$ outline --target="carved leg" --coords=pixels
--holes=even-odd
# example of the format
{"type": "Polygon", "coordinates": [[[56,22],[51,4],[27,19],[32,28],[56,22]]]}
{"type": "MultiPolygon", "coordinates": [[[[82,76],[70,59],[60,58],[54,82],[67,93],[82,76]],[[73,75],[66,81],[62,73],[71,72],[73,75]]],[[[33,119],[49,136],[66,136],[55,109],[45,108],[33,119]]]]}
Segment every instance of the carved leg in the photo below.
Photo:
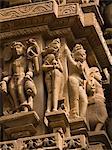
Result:
{"type": "Polygon", "coordinates": [[[25,78],[21,77],[17,80],[17,87],[18,97],[20,104],[25,103],[26,102],[27,104],[26,97],[25,99],[24,86],[24,79],[25,78]]]}
{"type": "Polygon", "coordinates": [[[69,92],[70,96],[69,94],[70,98],[70,114],[74,117],[78,117],[79,115],[79,83],[78,79],[75,78],[71,76],[70,78],[69,76],[69,92]]]}
{"type": "Polygon", "coordinates": [[[59,70],[56,69],[54,72],[53,76],[52,76],[53,90],[53,111],[57,111],[58,107],[58,103],[60,90],[62,79],[61,77],[62,75],[59,70]]]}
{"type": "Polygon", "coordinates": [[[33,109],[33,99],[31,95],[28,99],[28,103],[31,109],[33,109]]]}
{"type": "Polygon", "coordinates": [[[17,108],[18,110],[19,105],[18,100],[18,98],[16,94],[17,92],[16,91],[16,87],[14,79],[11,79],[10,83],[9,81],[9,92],[13,100],[13,102],[16,110],[17,108]]]}
{"type": "Polygon", "coordinates": [[[46,112],[50,112],[51,111],[52,101],[52,87],[51,80],[52,80],[50,75],[46,75],[45,81],[46,83],[48,95],[47,102],[47,108],[46,112]]]}
{"type": "Polygon", "coordinates": [[[80,109],[79,113],[80,111],[80,116],[85,118],[86,117],[86,113],[88,104],[88,101],[85,89],[84,90],[82,86],[79,87],[80,94],[79,98],[80,97],[79,107],[80,109]]]}
{"type": "MultiPolygon", "coordinates": [[[[20,105],[21,105],[24,104],[22,105],[27,104],[27,102],[24,91],[24,79],[25,78],[21,77],[17,80],[17,87],[18,97],[20,105]]],[[[23,108],[26,113],[28,110],[28,109],[29,108],[25,107],[23,108]]]]}

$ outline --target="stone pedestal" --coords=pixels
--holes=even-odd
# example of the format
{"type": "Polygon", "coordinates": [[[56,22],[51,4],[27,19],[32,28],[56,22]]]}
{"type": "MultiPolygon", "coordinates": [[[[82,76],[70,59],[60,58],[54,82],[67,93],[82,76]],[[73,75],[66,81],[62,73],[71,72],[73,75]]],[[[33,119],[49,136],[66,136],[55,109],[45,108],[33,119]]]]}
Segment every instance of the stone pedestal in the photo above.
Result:
{"type": "Polygon", "coordinates": [[[103,131],[96,131],[98,132],[92,131],[88,132],[89,137],[89,141],[90,143],[94,143],[95,146],[97,143],[98,143],[103,145],[104,149],[110,149],[108,150],[112,149],[112,145],[105,131],[101,130],[103,131]]]}
{"type": "Polygon", "coordinates": [[[72,136],[80,134],[82,134],[86,136],[88,136],[87,130],[88,132],[89,128],[89,127],[87,123],[84,119],[80,118],[76,118],[78,119],[70,119],[69,121],[70,127],[70,131],[72,136]]]}
{"type": "Polygon", "coordinates": [[[36,128],[39,123],[39,117],[36,113],[35,111],[30,111],[32,112],[25,112],[17,113],[10,115],[6,116],[2,116],[0,119],[0,125],[1,123],[3,128],[6,138],[7,136],[8,141],[10,139],[15,139],[23,137],[35,135],[36,131],[36,128]]]}
{"type": "Polygon", "coordinates": [[[46,113],[45,115],[47,119],[48,123],[48,127],[52,128],[54,133],[55,132],[56,132],[61,130],[62,128],[62,130],[65,134],[66,136],[70,136],[70,132],[69,127],[68,117],[65,111],[58,111],[54,112],[46,113]]]}

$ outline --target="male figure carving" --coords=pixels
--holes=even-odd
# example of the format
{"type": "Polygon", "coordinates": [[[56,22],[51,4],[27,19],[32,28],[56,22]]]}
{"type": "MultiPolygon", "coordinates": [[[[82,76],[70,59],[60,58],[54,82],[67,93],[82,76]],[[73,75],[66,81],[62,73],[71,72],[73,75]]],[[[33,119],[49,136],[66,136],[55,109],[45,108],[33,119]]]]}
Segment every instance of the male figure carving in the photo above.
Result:
{"type": "Polygon", "coordinates": [[[1,90],[7,92],[9,92],[10,95],[12,100],[13,100],[14,106],[15,111],[20,111],[22,110],[27,111],[32,109],[33,108],[32,99],[35,96],[36,92],[36,88],[32,78],[33,78],[33,64],[31,59],[28,59],[24,45],[20,42],[14,42],[11,47],[12,53],[12,58],[10,61],[9,67],[8,70],[5,70],[5,64],[4,62],[3,73],[3,78],[1,82],[1,90]]]}
{"type": "Polygon", "coordinates": [[[69,70],[69,89],[70,105],[70,116],[74,118],[81,117],[85,118],[86,117],[86,113],[88,102],[86,92],[84,88],[84,80],[86,79],[86,75],[84,66],[83,64],[86,59],[86,52],[81,44],[76,44],[76,45],[73,49],[71,54],[70,50],[67,48],[65,49],[67,54],[69,70]]]}

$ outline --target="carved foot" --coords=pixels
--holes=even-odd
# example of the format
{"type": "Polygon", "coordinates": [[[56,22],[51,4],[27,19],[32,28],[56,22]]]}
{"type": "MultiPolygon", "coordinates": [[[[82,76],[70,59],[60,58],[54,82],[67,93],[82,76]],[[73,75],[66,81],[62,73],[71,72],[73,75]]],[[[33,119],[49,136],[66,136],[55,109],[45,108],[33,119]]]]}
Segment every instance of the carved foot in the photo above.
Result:
{"type": "Polygon", "coordinates": [[[46,113],[49,113],[50,111],[51,110],[46,110],[46,113]]]}
{"type": "Polygon", "coordinates": [[[51,110],[54,112],[59,111],[56,109],[51,110]]]}

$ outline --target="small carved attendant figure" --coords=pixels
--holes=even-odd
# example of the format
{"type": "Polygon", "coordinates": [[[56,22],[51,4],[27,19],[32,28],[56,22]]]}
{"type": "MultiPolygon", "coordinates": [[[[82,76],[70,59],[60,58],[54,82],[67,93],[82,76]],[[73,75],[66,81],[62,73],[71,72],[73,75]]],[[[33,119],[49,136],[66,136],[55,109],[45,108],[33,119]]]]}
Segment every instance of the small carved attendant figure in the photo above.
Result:
{"type": "Polygon", "coordinates": [[[42,67],[45,73],[45,80],[47,88],[48,95],[47,104],[47,108],[46,112],[50,112],[51,110],[56,111],[57,111],[58,107],[58,101],[60,97],[60,90],[62,94],[61,88],[63,83],[62,84],[63,78],[63,68],[60,60],[58,56],[60,47],[60,40],[58,39],[56,39],[52,41],[46,49],[47,49],[46,53],[47,52],[45,57],[44,58],[44,62],[42,67]]]}
{"type": "Polygon", "coordinates": [[[87,117],[90,124],[91,131],[92,130],[98,131],[101,130],[107,118],[107,113],[105,103],[105,99],[103,89],[101,84],[101,80],[102,78],[98,68],[96,67],[92,67],[91,69],[90,67],[89,79],[88,77],[87,86],[87,90],[89,103],[87,111],[87,117]]]}
{"type": "MultiPolygon", "coordinates": [[[[33,78],[33,67],[34,65],[31,59],[27,59],[29,58],[25,55],[26,53],[26,51],[24,45],[20,42],[14,42],[11,47],[12,53],[12,58],[10,61],[10,65],[7,71],[3,71],[3,78],[1,82],[1,90],[9,93],[13,101],[15,109],[15,111],[19,111],[23,110],[21,108],[25,111],[31,110],[33,108],[32,99],[35,96],[36,92],[36,88],[32,78],[33,78]]],[[[5,69],[5,65],[4,68],[2,69],[5,69]]]]}
{"type": "Polygon", "coordinates": [[[72,54],[68,48],[65,49],[67,54],[69,70],[69,89],[70,105],[70,117],[74,118],[81,117],[85,118],[86,117],[86,113],[88,102],[86,92],[84,88],[84,80],[86,79],[86,75],[85,71],[84,64],[83,64],[86,59],[86,52],[83,48],[81,44],[76,44],[76,45],[73,49],[72,54]]]}

